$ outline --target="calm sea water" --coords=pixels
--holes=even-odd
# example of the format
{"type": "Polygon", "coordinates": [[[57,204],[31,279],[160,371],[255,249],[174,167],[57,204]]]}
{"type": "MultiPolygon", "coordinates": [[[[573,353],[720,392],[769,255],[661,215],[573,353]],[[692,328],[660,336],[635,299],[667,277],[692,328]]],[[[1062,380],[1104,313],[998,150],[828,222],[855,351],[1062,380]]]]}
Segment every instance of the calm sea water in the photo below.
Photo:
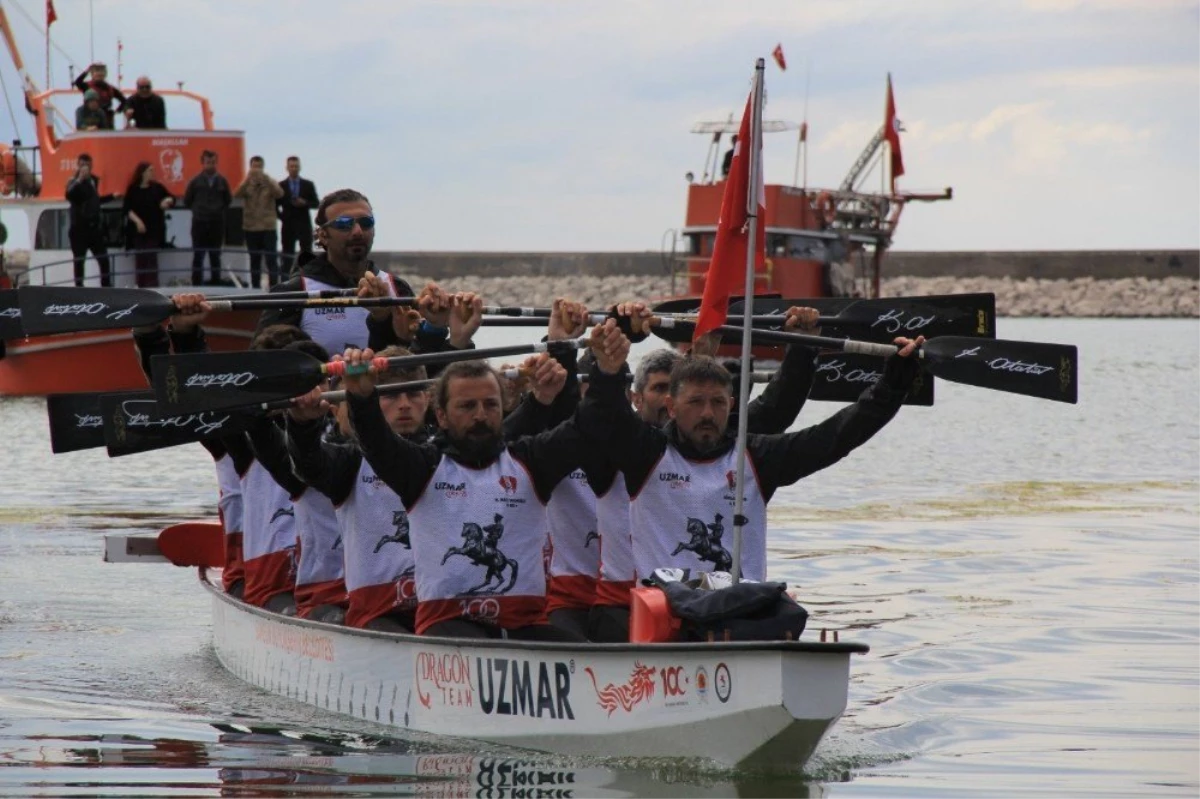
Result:
{"type": "MultiPolygon", "coordinates": [[[[1200,326],[1196,321],[1000,320],[1002,337],[1078,344],[1082,352],[1081,404],[1070,406],[939,382],[935,408],[908,408],[874,440],[842,463],[779,493],[771,505],[771,573],[798,588],[813,614],[809,629],[830,628],[873,648],[854,660],[848,711],[803,771],[785,762],[772,774],[721,771],[703,763],[569,760],[430,737],[413,738],[264,694],[226,674],[211,653],[209,603],[190,572],[149,565],[106,565],[99,560],[103,532],[153,532],[170,522],[212,513],[215,484],[209,459],[197,445],[110,461],[97,451],[51,456],[41,400],[0,400],[5,437],[0,485],[0,796],[285,796],[310,794],[460,796],[1194,796],[1200,793],[1200,595],[1198,569],[1200,533],[1200,326]]],[[[827,403],[806,406],[798,424],[812,424],[835,409],[827,403]]],[[[520,341],[521,332],[508,329],[486,343],[520,341]]]]}

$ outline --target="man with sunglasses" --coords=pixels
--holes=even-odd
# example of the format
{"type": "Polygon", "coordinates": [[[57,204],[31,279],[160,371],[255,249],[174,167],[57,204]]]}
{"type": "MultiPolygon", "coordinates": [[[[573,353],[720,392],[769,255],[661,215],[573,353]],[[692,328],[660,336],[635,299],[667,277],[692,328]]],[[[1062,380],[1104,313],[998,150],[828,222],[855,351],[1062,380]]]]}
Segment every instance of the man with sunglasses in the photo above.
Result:
{"type": "MultiPolygon", "coordinates": [[[[464,323],[456,322],[452,333],[449,319],[450,297],[432,282],[421,293],[417,313],[407,308],[291,308],[265,311],[259,321],[258,330],[274,324],[298,325],[330,352],[340,352],[349,347],[380,349],[389,346],[403,346],[418,352],[439,351],[448,347],[467,348],[482,316],[475,315],[464,323]]],[[[316,243],[324,252],[303,266],[298,274],[271,288],[272,292],[335,290],[354,289],[357,297],[399,296],[418,296],[407,282],[379,269],[369,258],[375,236],[375,220],[369,200],[355,189],[341,189],[324,196],[318,207],[316,217],[316,243]]]]}
{"type": "Polygon", "coordinates": [[[151,80],[146,76],[142,76],[137,79],[137,90],[135,94],[123,99],[118,111],[123,112],[127,120],[127,124],[140,130],[159,129],[167,129],[165,102],[161,96],[153,92],[151,80]]]}

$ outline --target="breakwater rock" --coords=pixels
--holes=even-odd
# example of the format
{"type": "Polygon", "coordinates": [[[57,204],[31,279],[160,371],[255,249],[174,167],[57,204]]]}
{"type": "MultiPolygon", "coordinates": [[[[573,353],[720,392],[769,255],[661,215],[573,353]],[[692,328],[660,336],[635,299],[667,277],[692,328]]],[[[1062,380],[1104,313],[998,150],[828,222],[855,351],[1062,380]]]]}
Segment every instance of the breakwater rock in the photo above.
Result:
{"type": "MultiPolygon", "coordinates": [[[[901,296],[985,292],[995,293],[998,315],[1010,317],[1165,317],[1200,318],[1200,281],[1181,277],[1154,279],[1137,277],[1102,280],[1090,278],[1058,279],[1025,279],[950,276],[925,278],[896,277],[883,280],[882,289],[884,296],[901,296]]],[[[671,296],[671,281],[667,275],[607,275],[476,276],[462,275],[440,279],[439,284],[453,291],[477,291],[488,304],[548,307],[556,297],[568,297],[596,308],[629,299],[656,299],[671,296]]],[[[426,278],[403,275],[419,289],[426,278]]]]}

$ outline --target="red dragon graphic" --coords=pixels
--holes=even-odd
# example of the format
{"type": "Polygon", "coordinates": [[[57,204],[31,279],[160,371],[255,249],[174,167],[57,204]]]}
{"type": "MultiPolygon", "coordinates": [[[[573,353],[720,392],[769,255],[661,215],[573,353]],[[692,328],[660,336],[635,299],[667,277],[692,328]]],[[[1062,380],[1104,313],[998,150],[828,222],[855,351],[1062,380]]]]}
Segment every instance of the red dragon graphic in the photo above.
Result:
{"type": "Polygon", "coordinates": [[[654,669],[635,661],[631,675],[627,683],[618,686],[610,682],[603,690],[599,688],[593,671],[590,666],[584,669],[591,679],[597,694],[599,705],[608,712],[609,717],[620,706],[625,712],[631,712],[635,706],[654,696],[654,669]]]}

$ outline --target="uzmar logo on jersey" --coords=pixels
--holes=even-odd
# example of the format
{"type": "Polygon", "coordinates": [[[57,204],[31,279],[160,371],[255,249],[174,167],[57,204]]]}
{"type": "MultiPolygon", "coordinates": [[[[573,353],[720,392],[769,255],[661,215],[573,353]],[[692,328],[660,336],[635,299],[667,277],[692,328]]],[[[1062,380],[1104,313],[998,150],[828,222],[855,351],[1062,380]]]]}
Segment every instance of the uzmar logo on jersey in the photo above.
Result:
{"type": "Polygon", "coordinates": [[[295,517],[294,506],[286,506],[288,507],[278,508],[273,514],[269,523],[273,523],[278,519],[284,517],[295,517]]]}
{"type": "Polygon", "coordinates": [[[659,472],[659,481],[669,483],[672,488],[684,488],[690,485],[690,474],[681,474],[673,472],[659,472]]]}
{"type": "Polygon", "coordinates": [[[686,531],[691,540],[680,542],[671,554],[675,556],[686,550],[694,553],[700,560],[712,563],[714,571],[729,571],[732,566],[732,557],[728,550],[724,548],[721,542],[724,530],[722,514],[717,513],[714,518],[714,522],[706,525],[702,520],[692,517],[687,518],[686,531]]]}
{"type": "Polygon", "coordinates": [[[472,522],[464,522],[461,536],[464,541],[462,547],[450,547],[443,557],[442,566],[454,555],[460,555],[469,559],[474,565],[486,567],[486,574],[483,582],[465,592],[465,594],[488,593],[506,593],[512,589],[518,577],[518,563],[499,550],[497,545],[504,532],[503,515],[496,513],[492,524],[482,525],[472,522]],[[504,574],[507,569],[510,576],[505,586],[504,574]]]}
{"type": "Polygon", "coordinates": [[[393,534],[382,536],[374,547],[373,554],[379,553],[383,546],[389,543],[399,543],[404,549],[411,549],[409,534],[410,528],[406,512],[402,510],[393,512],[393,523],[395,530],[393,534]]]}

